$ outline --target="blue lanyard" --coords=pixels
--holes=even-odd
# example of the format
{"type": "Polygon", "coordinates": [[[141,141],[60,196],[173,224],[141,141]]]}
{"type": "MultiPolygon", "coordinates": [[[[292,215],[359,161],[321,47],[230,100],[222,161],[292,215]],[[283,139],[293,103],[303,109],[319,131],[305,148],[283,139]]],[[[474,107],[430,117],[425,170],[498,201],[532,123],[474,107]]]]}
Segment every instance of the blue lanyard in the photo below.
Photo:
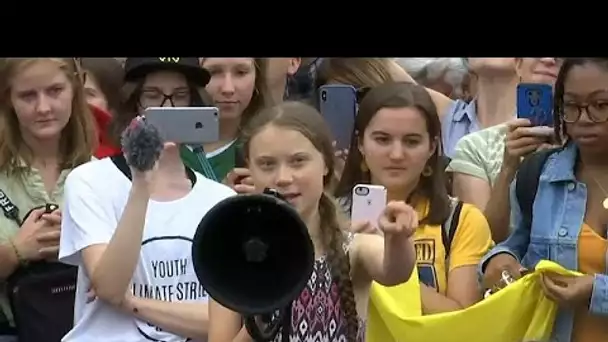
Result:
{"type": "Polygon", "coordinates": [[[191,145],[193,152],[197,157],[200,165],[201,165],[203,173],[206,177],[219,183],[219,181],[214,171],[212,166],[209,161],[206,157],[206,154],[204,150],[202,145],[191,145]]]}

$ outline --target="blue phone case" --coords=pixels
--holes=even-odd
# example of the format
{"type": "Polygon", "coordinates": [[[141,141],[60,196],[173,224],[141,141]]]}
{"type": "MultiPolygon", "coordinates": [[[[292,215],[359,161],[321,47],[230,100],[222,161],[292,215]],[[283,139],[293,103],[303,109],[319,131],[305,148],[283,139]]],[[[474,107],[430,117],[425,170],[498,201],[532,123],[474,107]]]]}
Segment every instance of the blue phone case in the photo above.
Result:
{"type": "Polygon", "coordinates": [[[319,94],[320,112],[325,119],[332,133],[333,137],[336,142],[336,147],[341,150],[349,148],[351,138],[354,128],[355,119],[357,110],[357,97],[356,90],[353,86],[336,84],[326,85],[319,88],[319,94]]]}
{"type": "Polygon", "coordinates": [[[533,84],[523,83],[518,85],[517,90],[517,117],[529,119],[534,126],[553,126],[553,91],[551,85],[541,84],[533,84]]]}

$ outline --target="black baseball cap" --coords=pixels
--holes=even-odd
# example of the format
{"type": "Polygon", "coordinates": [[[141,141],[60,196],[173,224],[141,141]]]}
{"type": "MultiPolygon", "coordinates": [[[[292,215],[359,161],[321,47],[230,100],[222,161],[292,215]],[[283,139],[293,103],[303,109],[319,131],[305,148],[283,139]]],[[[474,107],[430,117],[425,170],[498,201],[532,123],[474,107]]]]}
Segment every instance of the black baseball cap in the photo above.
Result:
{"type": "Polygon", "coordinates": [[[143,77],[152,72],[163,70],[169,70],[179,72],[183,74],[192,82],[201,87],[207,86],[211,76],[209,72],[199,64],[199,59],[195,57],[190,58],[186,57],[139,57],[137,58],[127,58],[125,62],[125,81],[133,81],[143,77]]]}

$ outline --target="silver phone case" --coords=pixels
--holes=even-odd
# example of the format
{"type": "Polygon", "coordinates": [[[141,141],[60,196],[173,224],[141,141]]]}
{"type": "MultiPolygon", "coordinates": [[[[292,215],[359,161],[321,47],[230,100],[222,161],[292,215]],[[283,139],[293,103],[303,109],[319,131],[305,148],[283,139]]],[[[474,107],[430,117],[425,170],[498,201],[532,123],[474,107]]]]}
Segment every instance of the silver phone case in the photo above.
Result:
{"type": "Polygon", "coordinates": [[[161,136],[164,141],[184,144],[198,144],[211,143],[219,141],[219,109],[215,107],[150,107],[145,110],[144,115],[147,122],[155,126],[160,132],[161,136]]]}

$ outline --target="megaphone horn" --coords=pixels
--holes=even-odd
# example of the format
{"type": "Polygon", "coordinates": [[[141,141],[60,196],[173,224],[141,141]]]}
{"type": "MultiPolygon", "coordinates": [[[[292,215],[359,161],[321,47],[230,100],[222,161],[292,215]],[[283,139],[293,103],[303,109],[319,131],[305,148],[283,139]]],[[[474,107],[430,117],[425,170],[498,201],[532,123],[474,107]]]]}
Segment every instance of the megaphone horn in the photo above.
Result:
{"type": "Polygon", "coordinates": [[[218,203],[203,217],[194,236],[192,250],[194,270],[201,284],[212,298],[222,305],[245,316],[266,315],[285,308],[299,295],[306,285],[312,272],[314,263],[314,249],[306,225],[292,206],[281,198],[276,191],[268,190],[261,194],[247,194],[230,197],[218,203]]]}

